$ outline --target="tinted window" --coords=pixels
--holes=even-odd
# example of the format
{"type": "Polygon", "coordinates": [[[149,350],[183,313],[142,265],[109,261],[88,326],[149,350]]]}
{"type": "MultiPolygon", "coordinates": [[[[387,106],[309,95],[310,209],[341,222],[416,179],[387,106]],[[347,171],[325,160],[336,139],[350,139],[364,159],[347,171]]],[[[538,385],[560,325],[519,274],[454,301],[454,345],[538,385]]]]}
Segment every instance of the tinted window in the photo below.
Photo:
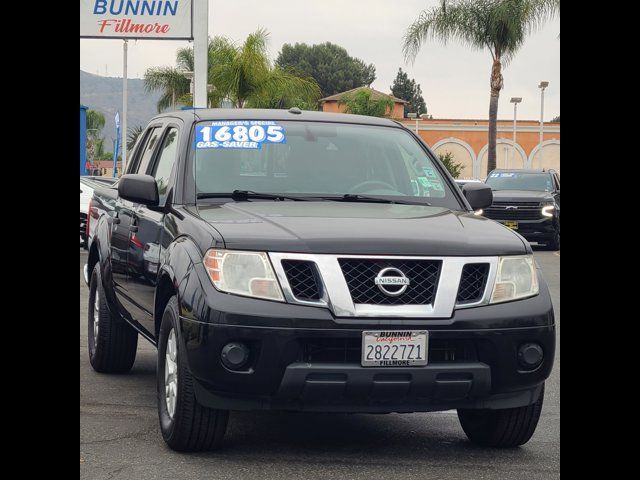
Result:
{"type": "Polygon", "coordinates": [[[547,173],[533,173],[511,172],[492,172],[486,180],[486,182],[494,191],[503,190],[549,191],[553,190],[552,176],[547,173]]]}
{"type": "Polygon", "coordinates": [[[160,204],[163,205],[166,197],[169,180],[176,157],[178,142],[178,128],[170,127],[167,131],[157,160],[153,176],[155,177],[159,192],[160,204]]]}
{"type": "Polygon", "coordinates": [[[136,170],[131,173],[146,174],[155,148],[161,132],[160,127],[154,127],[150,132],[146,140],[146,142],[142,148],[139,161],[136,170]]]}
{"type": "MultiPolygon", "coordinates": [[[[398,128],[331,123],[282,121],[275,122],[284,134],[284,140],[278,143],[261,142],[247,149],[247,128],[237,130],[238,143],[233,141],[233,127],[219,127],[221,122],[203,122],[195,126],[202,135],[202,128],[211,127],[202,138],[210,140],[195,146],[195,178],[197,193],[226,193],[237,189],[274,193],[305,195],[340,195],[351,193],[384,197],[410,197],[413,202],[423,200],[434,205],[457,209],[461,206],[433,161],[408,132],[398,128]],[[220,134],[214,133],[222,128],[227,128],[220,134]]],[[[264,139],[264,135],[257,130],[253,132],[255,138],[264,139]]]]}

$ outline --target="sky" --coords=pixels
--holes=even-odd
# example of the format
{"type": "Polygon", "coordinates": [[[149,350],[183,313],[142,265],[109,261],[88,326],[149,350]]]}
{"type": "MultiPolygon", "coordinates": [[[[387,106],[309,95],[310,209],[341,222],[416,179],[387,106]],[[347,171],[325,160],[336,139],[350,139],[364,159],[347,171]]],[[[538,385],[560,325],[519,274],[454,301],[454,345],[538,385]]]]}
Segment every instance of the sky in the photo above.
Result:
{"type": "MultiPolygon", "coordinates": [[[[376,79],[371,87],[388,93],[400,66],[420,85],[429,113],[435,118],[470,118],[483,119],[488,117],[491,56],[488,50],[474,51],[450,41],[446,46],[432,42],[425,43],[413,64],[405,64],[402,53],[402,36],[423,9],[437,4],[441,0],[225,0],[209,0],[209,36],[222,35],[240,43],[252,32],[261,27],[270,32],[269,54],[274,61],[284,43],[302,43],[313,44],[329,41],[345,48],[350,55],[376,66],[376,79]]],[[[529,37],[512,62],[503,69],[504,83],[499,106],[498,119],[513,119],[513,106],[508,100],[514,96],[524,98],[518,106],[518,120],[537,120],[540,116],[540,92],[537,86],[542,79],[550,82],[545,92],[544,115],[546,122],[560,113],[560,23],[558,17],[529,37]]],[[[129,78],[141,78],[147,68],[154,66],[174,66],[176,49],[189,45],[187,41],[142,40],[129,42],[128,55],[129,78]]],[[[80,39],[80,68],[90,73],[118,77],[122,75],[122,40],[80,39]]]]}

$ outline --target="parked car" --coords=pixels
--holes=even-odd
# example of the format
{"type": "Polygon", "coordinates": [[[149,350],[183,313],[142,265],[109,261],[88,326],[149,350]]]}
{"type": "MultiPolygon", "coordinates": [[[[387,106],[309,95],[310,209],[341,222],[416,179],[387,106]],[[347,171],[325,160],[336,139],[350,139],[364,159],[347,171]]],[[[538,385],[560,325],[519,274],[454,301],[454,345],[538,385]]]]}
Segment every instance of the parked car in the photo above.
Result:
{"type": "Polygon", "coordinates": [[[80,246],[86,247],[86,221],[88,213],[90,201],[93,195],[93,192],[95,188],[101,185],[109,185],[114,183],[116,179],[109,177],[80,176],[80,246]]]}
{"type": "Polygon", "coordinates": [[[493,204],[488,208],[484,209],[484,216],[500,222],[506,226],[515,230],[529,241],[546,244],[550,250],[560,250],[560,182],[559,175],[553,170],[498,169],[489,173],[485,183],[493,189],[493,204]]]}
{"type": "Polygon", "coordinates": [[[117,185],[95,189],[89,221],[89,253],[84,275],[89,287],[88,332],[89,360],[96,372],[126,372],[133,366],[139,335],[158,347],[157,384],[160,429],[166,444],[178,451],[208,450],[222,444],[230,411],[259,409],[297,411],[382,413],[457,410],[462,427],[471,442],[492,447],[511,447],[527,443],[536,428],[544,399],[544,384],[552,369],[555,348],[554,313],[547,287],[533,258],[531,246],[518,234],[472,212],[492,204],[491,188],[474,182],[460,190],[430,148],[411,131],[393,120],[354,115],[292,110],[200,109],[161,114],[150,121],[117,185]]]}

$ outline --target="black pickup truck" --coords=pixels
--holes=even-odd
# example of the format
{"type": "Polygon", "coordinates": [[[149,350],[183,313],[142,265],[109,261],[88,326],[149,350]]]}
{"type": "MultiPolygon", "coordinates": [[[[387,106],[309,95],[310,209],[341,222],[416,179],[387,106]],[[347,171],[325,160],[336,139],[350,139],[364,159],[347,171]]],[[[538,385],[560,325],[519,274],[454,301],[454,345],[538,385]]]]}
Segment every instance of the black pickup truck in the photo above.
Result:
{"type": "Polygon", "coordinates": [[[184,452],[215,448],[222,442],[230,410],[273,409],[292,411],[399,413],[457,409],[461,425],[471,441],[485,446],[510,447],[527,443],[536,428],[555,349],[554,314],[549,293],[528,243],[517,232],[473,213],[493,203],[489,186],[471,183],[460,190],[429,148],[413,133],[394,120],[297,110],[201,109],[162,114],[152,119],[133,150],[125,173],[113,186],[96,189],[89,210],[87,280],[89,291],[88,336],[90,363],[97,372],[128,372],[134,363],[139,335],[158,347],[157,386],[159,420],[163,438],[171,448],[184,452]]]}

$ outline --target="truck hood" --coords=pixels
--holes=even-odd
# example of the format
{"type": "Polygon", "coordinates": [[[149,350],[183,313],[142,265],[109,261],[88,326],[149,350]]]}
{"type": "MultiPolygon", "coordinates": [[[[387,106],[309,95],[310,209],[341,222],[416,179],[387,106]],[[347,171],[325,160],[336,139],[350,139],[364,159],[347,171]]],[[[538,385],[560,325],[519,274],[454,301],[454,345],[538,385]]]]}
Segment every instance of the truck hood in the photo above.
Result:
{"type": "Polygon", "coordinates": [[[553,196],[550,192],[538,191],[514,190],[499,190],[497,191],[493,191],[493,197],[494,201],[506,202],[510,201],[517,202],[538,202],[546,200],[553,200],[553,196]]]}
{"type": "Polygon", "coordinates": [[[197,206],[198,215],[222,235],[226,248],[265,251],[310,253],[382,255],[473,256],[521,254],[527,253],[527,248],[519,236],[507,228],[491,220],[468,213],[452,211],[447,208],[410,205],[313,201],[294,202],[284,201],[258,201],[254,202],[233,202],[222,204],[197,206]]]}

